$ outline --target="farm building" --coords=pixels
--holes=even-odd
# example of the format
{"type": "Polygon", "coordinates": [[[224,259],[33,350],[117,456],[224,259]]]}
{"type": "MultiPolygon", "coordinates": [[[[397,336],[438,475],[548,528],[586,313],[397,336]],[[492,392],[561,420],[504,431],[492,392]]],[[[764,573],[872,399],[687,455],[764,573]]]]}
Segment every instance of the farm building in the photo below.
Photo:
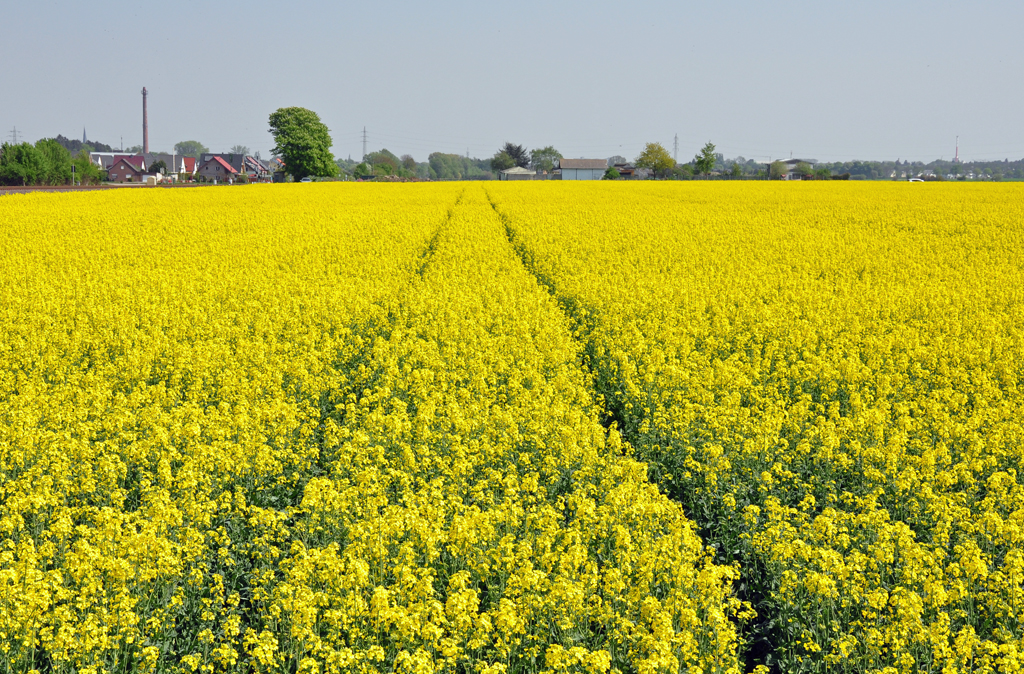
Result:
{"type": "Polygon", "coordinates": [[[533,180],[536,176],[536,171],[516,166],[509,169],[503,170],[499,172],[499,180],[533,180]]]}
{"type": "Polygon", "coordinates": [[[808,159],[792,158],[781,160],[785,167],[785,174],[783,179],[788,180],[799,180],[800,176],[795,173],[796,166],[801,163],[806,163],[812,167],[817,163],[817,159],[808,159]]]}
{"type": "Polygon", "coordinates": [[[559,160],[561,175],[561,180],[598,180],[602,179],[607,168],[607,159],[566,159],[564,158],[559,160]]]}

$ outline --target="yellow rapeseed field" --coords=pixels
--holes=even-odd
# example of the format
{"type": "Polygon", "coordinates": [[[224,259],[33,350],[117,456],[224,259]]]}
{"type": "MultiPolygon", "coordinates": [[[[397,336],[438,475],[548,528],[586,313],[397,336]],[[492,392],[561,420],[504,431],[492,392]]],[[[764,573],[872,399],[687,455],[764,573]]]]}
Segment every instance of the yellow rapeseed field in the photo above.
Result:
{"type": "Polygon", "coordinates": [[[0,672],[481,672],[738,672],[738,621],[746,612],[731,590],[736,568],[716,564],[681,509],[648,481],[646,466],[630,458],[617,431],[607,431],[570,320],[518,259],[495,212],[478,186],[298,185],[16,197],[0,200],[0,330],[0,672]]]}
{"type": "Polygon", "coordinates": [[[678,672],[1013,672],[1024,666],[1024,194],[1017,185],[801,183],[547,183],[311,184],[0,197],[0,672],[225,672],[455,674],[674,674],[678,672]]]}
{"type": "Polygon", "coordinates": [[[759,615],[745,630],[748,663],[763,662],[782,671],[918,672],[1019,671],[1024,661],[1024,248],[1024,189],[1017,185],[711,183],[702,185],[614,185],[487,187],[492,199],[525,263],[573,316],[609,413],[650,468],[651,479],[680,501],[721,563],[741,565],[740,594],[759,615]]]}

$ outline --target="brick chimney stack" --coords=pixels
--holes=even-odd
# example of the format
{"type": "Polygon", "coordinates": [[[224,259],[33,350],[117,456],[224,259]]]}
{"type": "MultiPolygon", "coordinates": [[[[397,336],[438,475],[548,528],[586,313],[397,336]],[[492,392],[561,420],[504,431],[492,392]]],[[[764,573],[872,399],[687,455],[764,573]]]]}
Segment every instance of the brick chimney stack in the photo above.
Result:
{"type": "Polygon", "coordinates": [[[148,124],[147,101],[147,97],[148,93],[146,88],[144,87],[142,91],[143,103],[143,153],[147,154],[149,153],[148,134],[148,124]]]}

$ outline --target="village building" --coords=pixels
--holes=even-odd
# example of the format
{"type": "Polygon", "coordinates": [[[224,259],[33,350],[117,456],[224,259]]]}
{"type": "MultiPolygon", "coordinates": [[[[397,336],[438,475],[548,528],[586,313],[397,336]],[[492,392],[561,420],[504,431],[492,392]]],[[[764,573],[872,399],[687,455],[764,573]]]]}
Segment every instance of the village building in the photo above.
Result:
{"type": "Polygon", "coordinates": [[[536,172],[529,169],[517,166],[511,168],[499,171],[499,180],[533,180],[536,176],[536,172]]]}
{"type": "Polygon", "coordinates": [[[263,181],[270,178],[271,171],[269,166],[261,160],[251,156],[246,156],[244,162],[245,171],[249,176],[250,180],[257,181],[263,181]]]}
{"type": "Polygon", "coordinates": [[[805,163],[812,167],[817,163],[817,159],[808,159],[792,158],[780,160],[784,165],[785,171],[784,180],[799,180],[803,177],[795,173],[796,166],[801,163],[805,163]]]}
{"type": "Polygon", "coordinates": [[[604,174],[608,167],[607,159],[568,159],[564,158],[559,160],[559,166],[561,174],[561,180],[599,180],[603,178],[604,174]]]}
{"type": "Polygon", "coordinates": [[[637,178],[637,169],[632,163],[615,163],[613,166],[619,174],[620,178],[629,180],[637,178]]]}
{"type": "Polygon", "coordinates": [[[134,156],[119,155],[112,163],[108,171],[108,181],[124,183],[127,182],[142,182],[145,171],[145,167],[144,158],[138,155],[134,156]]]}
{"type": "Polygon", "coordinates": [[[234,153],[206,153],[201,156],[200,166],[214,157],[219,157],[239,174],[244,174],[248,177],[250,181],[263,181],[269,179],[271,172],[271,168],[266,164],[253,156],[234,153]]]}
{"type": "Polygon", "coordinates": [[[91,162],[100,168],[108,171],[115,161],[117,157],[124,156],[124,152],[90,152],[89,155],[91,162]]]}
{"type": "Polygon", "coordinates": [[[195,170],[196,162],[194,158],[172,153],[149,153],[143,155],[147,167],[151,167],[155,164],[162,161],[167,169],[161,173],[166,176],[185,174],[187,178],[194,174],[195,170]]]}
{"type": "Polygon", "coordinates": [[[197,176],[213,182],[233,183],[237,177],[239,172],[228,163],[220,155],[213,155],[206,161],[202,163],[196,171],[197,176]]]}

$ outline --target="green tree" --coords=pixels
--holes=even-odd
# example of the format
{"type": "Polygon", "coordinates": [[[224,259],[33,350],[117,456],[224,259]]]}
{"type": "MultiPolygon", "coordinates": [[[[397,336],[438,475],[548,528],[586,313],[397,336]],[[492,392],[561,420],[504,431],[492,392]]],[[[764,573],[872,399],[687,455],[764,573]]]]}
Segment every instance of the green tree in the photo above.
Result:
{"type": "Polygon", "coordinates": [[[98,184],[102,181],[102,173],[99,167],[91,161],[87,150],[84,147],[76,156],[73,161],[75,169],[74,177],[81,185],[98,184]]]}
{"type": "Polygon", "coordinates": [[[827,180],[831,178],[831,171],[826,167],[820,167],[814,171],[814,175],[816,179],[823,180],[827,180]]]}
{"type": "Polygon", "coordinates": [[[41,139],[34,145],[42,158],[44,166],[43,173],[38,179],[38,183],[50,185],[63,185],[71,182],[72,174],[72,158],[69,151],[54,139],[41,139]]]}
{"type": "Polygon", "coordinates": [[[769,168],[769,178],[772,180],[780,180],[785,177],[787,170],[786,164],[782,160],[777,160],[772,162],[769,168]]]}
{"type": "Polygon", "coordinates": [[[525,146],[506,142],[499,151],[499,155],[502,151],[512,158],[515,166],[526,168],[530,165],[530,156],[525,146]]]}
{"type": "Polygon", "coordinates": [[[274,136],[275,144],[271,151],[283,159],[287,170],[297,181],[307,176],[324,177],[337,176],[338,170],[330,151],[332,143],[328,128],[322,122],[316,112],[300,107],[280,108],[269,116],[270,133],[274,136]]]}
{"type": "Polygon", "coordinates": [[[464,176],[467,169],[465,165],[465,158],[459,155],[436,152],[430,154],[428,157],[429,168],[434,172],[428,175],[432,180],[461,180],[464,176]]]}
{"type": "Polygon", "coordinates": [[[502,150],[497,152],[491,160],[490,164],[493,171],[497,172],[509,169],[517,165],[515,159],[505,151],[502,150]]]}
{"type": "Polygon", "coordinates": [[[709,141],[694,158],[693,163],[695,172],[701,175],[706,176],[710,174],[714,168],[716,159],[715,152],[715,145],[709,141]]]}
{"type": "Polygon", "coordinates": [[[16,145],[5,143],[0,147],[0,184],[9,185],[30,185],[37,184],[45,176],[46,170],[45,160],[40,152],[30,143],[25,142],[16,145]]]}
{"type": "Polygon", "coordinates": [[[399,173],[399,170],[402,166],[402,161],[395,155],[385,148],[379,151],[370,153],[364,158],[373,168],[375,175],[395,175],[399,173]],[[378,167],[387,166],[384,173],[379,172],[378,167]]]}
{"type": "Polygon", "coordinates": [[[187,140],[175,144],[174,149],[175,154],[199,159],[203,153],[209,153],[209,148],[197,141],[191,140],[187,140]]]}
{"type": "Polygon", "coordinates": [[[646,168],[652,170],[657,178],[658,173],[667,171],[674,167],[675,163],[670,153],[659,143],[646,143],[645,148],[635,160],[635,165],[639,168],[646,168]]]}
{"type": "Polygon", "coordinates": [[[148,172],[166,174],[167,172],[167,168],[166,164],[162,159],[152,164],[147,167],[148,172]]]}
{"type": "Polygon", "coordinates": [[[359,179],[365,178],[372,175],[372,171],[367,163],[364,162],[357,165],[353,170],[352,176],[359,179]]]}
{"type": "Polygon", "coordinates": [[[607,168],[602,179],[605,180],[616,180],[621,178],[621,176],[617,169],[613,166],[607,168]]]}
{"type": "Polygon", "coordinates": [[[798,162],[794,170],[795,173],[802,178],[813,174],[813,170],[810,164],[806,162],[798,162]]]}
{"type": "Polygon", "coordinates": [[[740,163],[734,162],[731,167],[730,174],[733,178],[737,178],[742,177],[743,173],[742,167],[740,163]]]}
{"type": "Polygon", "coordinates": [[[534,170],[551,172],[553,170],[555,162],[562,158],[562,154],[556,150],[553,146],[549,146],[542,148],[532,150],[530,157],[530,164],[534,170]]]}
{"type": "Polygon", "coordinates": [[[400,158],[402,166],[405,170],[412,172],[416,172],[417,166],[415,159],[409,154],[405,154],[400,158]]]}
{"type": "Polygon", "coordinates": [[[232,146],[228,151],[229,154],[237,154],[241,155],[246,156],[250,154],[250,150],[247,146],[237,145],[232,146]]]}

